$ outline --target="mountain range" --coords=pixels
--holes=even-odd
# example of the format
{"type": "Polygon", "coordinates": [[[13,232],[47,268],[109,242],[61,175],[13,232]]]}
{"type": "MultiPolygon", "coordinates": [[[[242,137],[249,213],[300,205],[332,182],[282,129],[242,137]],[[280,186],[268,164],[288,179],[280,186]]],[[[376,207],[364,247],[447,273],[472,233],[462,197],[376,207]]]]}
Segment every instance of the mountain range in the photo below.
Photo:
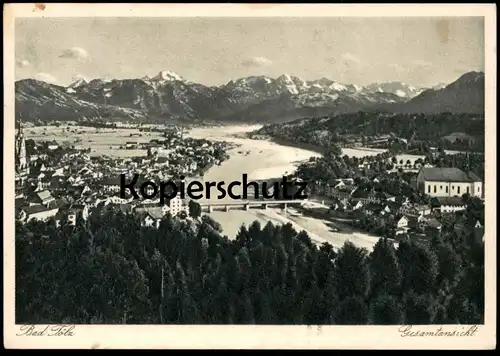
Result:
{"type": "Polygon", "coordinates": [[[310,81],[286,74],[273,78],[265,76],[253,76],[233,80],[222,86],[209,86],[188,81],[172,71],[162,71],[153,77],[145,76],[139,79],[95,79],[88,82],[81,78],[66,87],[30,79],[15,82],[16,116],[25,121],[40,120],[44,121],[59,120],[133,120],[137,121],[179,119],[231,122],[252,122],[271,123],[288,121],[303,117],[340,114],[352,112],[380,110],[392,112],[417,113],[432,113],[443,112],[484,114],[484,72],[468,72],[450,84],[431,88],[419,88],[399,82],[375,83],[363,87],[350,84],[344,84],[326,78],[310,81]]]}

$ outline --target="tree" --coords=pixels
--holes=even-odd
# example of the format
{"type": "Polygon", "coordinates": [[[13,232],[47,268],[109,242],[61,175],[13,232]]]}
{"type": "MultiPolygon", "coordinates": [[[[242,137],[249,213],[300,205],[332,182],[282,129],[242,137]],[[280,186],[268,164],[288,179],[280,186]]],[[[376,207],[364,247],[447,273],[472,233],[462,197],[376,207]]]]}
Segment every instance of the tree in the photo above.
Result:
{"type": "Polygon", "coordinates": [[[455,251],[453,247],[450,243],[442,243],[437,246],[437,255],[439,263],[439,273],[437,277],[437,282],[442,283],[443,281],[447,281],[451,283],[458,281],[461,276],[462,270],[461,262],[460,257],[455,251]]]}
{"type": "Polygon", "coordinates": [[[242,224],[235,238],[235,241],[238,243],[239,247],[243,247],[244,246],[249,245],[250,241],[250,236],[248,231],[245,225],[243,224],[242,224]]]}
{"type": "Polygon", "coordinates": [[[337,157],[340,157],[342,154],[342,149],[337,144],[333,144],[328,146],[327,146],[325,150],[324,157],[327,159],[333,160],[337,157]]]}
{"type": "Polygon", "coordinates": [[[362,325],[366,324],[367,320],[368,310],[365,303],[361,298],[357,297],[348,297],[339,304],[336,310],[334,320],[336,325],[362,325]]]}
{"type": "Polygon", "coordinates": [[[430,251],[427,247],[414,242],[401,241],[397,251],[398,260],[402,270],[402,289],[408,291],[413,291],[417,293],[426,292],[434,290],[436,278],[439,272],[438,260],[434,252],[430,251]]]}
{"type": "Polygon", "coordinates": [[[214,220],[214,219],[207,215],[203,215],[201,219],[202,219],[202,222],[207,224],[212,227],[215,231],[219,232],[219,233],[223,231],[222,229],[222,225],[214,220]]]}
{"type": "Polygon", "coordinates": [[[350,297],[364,297],[368,290],[370,281],[369,278],[369,271],[367,257],[368,252],[366,249],[357,247],[350,241],[346,241],[340,250],[335,261],[334,273],[335,279],[335,285],[338,295],[341,300],[350,297]]]}
{"type": "MultiPolygon", "coordinates": [[[[406,323],[411,324],[445,323],[480,324],[484,319],[484,243],[470,232],[443,231],[442,237],[433,239],[429,246],[409,241],[401,241],[396,252],[388,239],[380,239],[371,253],[348,242],[337,252],[327,242],[319,247],[311,243],[307,234],[299,234],[290,223],[282,226],[253,224],[247,229],[242,226],[236,240],[230,240],[215,229],[213,220],[203,217],[201,224],[180,220],[167,214],[157,229],[142,227],[136,215],[111,212],[92,214],[86,222],[71,226],[57,227],[54,221],[42,222],[16,223],[16,323],[40,323],[176,324],[321,324],[336,323],[341,325],[406,323]]],[[[463,215],[466,221],[484,215],[484,204],[472,200],[463,215]]]]}
{"type": "Polygon", "coordinates": [[[269,298],[267,294],[261,291],[257,291],[257,307],[256,320],[256,324],[273,324],[276,320],[276,315],[271,305],[269,298]]]}
{"type": "Polygon", "coordinates": [[[393,243],[384,238],[380,238],[374,247],[373,251],[370,256],[371,286],[371,291],[372,295],[377,295],[381,293],[394,294],[398,292],[401,284],[402,275],[400,269],[395,249],[393,243]]]}
{"type": "Polygon", "coordinates": [[[245,293],[241,299],[240,298],[242,306],[239,308],[240,313],[239,322],[242,324],[255,324],[255,320],[253,304],[249,295],[245,293]]]}
{"type": "Polygon", "coordinates": [[[377,325],[390,325],[401,324],[403,319],[403,314],[402,309],[400,305],[394,296],[391,296],[382,294],[373,301],[370,307],[370,320],[372,324],[377,325]]]}
{"type": "Polygon", "coordinates": [[[202,213],[202,209],[200,204],[197,202],[193,200],[190,200],[188,204],[189,212],[189,216],[193,217],[194,218],[198,218],[200,217],[202,213]]]}
{"type": "Polygon", "coordinates": [[[408,324],[419,325],[426,325],[432,323],[434,318],[435,310],[433,309],[434,305],[433,301],[428,293],[426,293],[419,295],[412,292],[409,292],[403,295],[403,302],[405,314],[405,318],[404,323],[408,324]]]}

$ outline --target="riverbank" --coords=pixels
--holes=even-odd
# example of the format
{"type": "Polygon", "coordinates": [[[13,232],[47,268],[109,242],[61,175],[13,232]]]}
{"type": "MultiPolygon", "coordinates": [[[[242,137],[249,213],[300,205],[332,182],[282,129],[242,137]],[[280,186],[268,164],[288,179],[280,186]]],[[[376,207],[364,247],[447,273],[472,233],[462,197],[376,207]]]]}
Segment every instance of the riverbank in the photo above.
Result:
{"type": "MultiPolygon", "coordinates": [[[[243,125],[234,127],[200,128],[191,130],[186,136],[197,138],[204,138],[210,140],[231,142],[239,146],[228,151],[230,158],[218,166],[214,166],[203,176],[203,181],[240,181],[245,172],[249,180],[270,179],[293,173],[300,162],[316,157],[322,156],[319,152],[289,145],[283,145],[272,141],[251,139],[243,135],[254,130],[260,126],[243,125]]],[[[320,244],[326,241],[336,248],[340,248],[346,240],[350,240],[357,245],[371,250],[379,238],[369,234],[348,229],[344,227],[334,228],[330,220],[306,216],[302,214],[288,214],[279,209],[269,209],[268,210],[252,209],[248,211],[240,210],[232,210],[228,212],[216,211],[207,214],[221,224],[224,234],[231,238],[235,237],[241,225],[249,225],[256,220],[263,225],[270,221],[274,224],[285,224],[290,223],[298,231],[306,231],[314,242],[320,244]]],[[[221,200],[213,197],[217,202],[232,201],[229,196],[221,200]]],[[[234,189],[234,194],[240,194],[239,189],[234,189]]],[[[199,203],[208,202],[204,200],[199,203]]]]}
{"type": "MultiPolygon", "coordinates": [[[[325,150],[321,147],[313,144],[301,142],[296,142],[266,135],[260,135],[253,132],[247,132],[249,133],[239,134],[235,137],[245,138],[253,140],[273,142],[279,145],[312,151],[323,155],[325,150]]],[[[351,157],[363,157],[376,155],[387,151],[389,149],[383,148],[377,148],[361,146],[357,146],[355,147],[341,147],[342,154],[351,157]]],[[[402,159],[406,162],[407,159],[413,160],[425,158],[425,154],[418,152],[409,152],[407,153],[398,153],[397,156],[398,160],[402,159]]],[[[452,150],[444,150],[445,154],[451,155],[460,154],[464,154],[467,152],[452,150]]],[[[477,154],[482,152],[473,152],[477,154]]]]}
{"type": "Polygon", "coordinates": [[[305,143],[294,143],[294,142],[278,138],[270,137],[267,140],[275,143],[282,146],[286,146],[295,148],[302,149],[315,152],[319,154],[323,155],[325,151],[322,147],[316,145],[305,143]]]}
{"type": "MultiPolygon", "coordinates": [[[[295,142],[279,138],[267,136],[258,135],[257,137],[251,133],[246,134],[247,139],[262,141],[272,142],[277,144],[283,146],[291,147],[315,152],[321,155],[323,155],[325,151],[322,147],[315,145],[307,143],[299,142],[295,142]]],[[[352,157],[362,157],[376,155],[387,151],[386,149],[382,149],[366,147],[342,147],[342,154],[352,157]]],[[[237,136],[242,138],[242,135],[237,136]]]]}

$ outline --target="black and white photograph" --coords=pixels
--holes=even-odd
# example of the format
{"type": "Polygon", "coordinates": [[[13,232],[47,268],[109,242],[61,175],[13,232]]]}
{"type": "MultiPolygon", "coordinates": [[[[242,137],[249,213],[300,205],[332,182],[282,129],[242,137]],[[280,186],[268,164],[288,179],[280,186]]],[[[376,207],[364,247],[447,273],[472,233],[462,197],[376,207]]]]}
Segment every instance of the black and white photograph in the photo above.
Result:
{"type": "MultiPolygon", "coordinates": [[[[284,16],[263,16],[173,15],[155,9],[141,15],[140,5],[129,11],[98,13],[99,4],[77,4],[96,10],[96,15],[49,13],[56,4],[24,4],[26,16],[18,15],[10,20],[11,67],[4,83],[12,110],[4,112],[4,148],[4,204],[10,204],[3,223],[10,226],[3,268],[12,268],[11,308],[14,344],[63,342],[69,349],[86,327],[100,326],[102,340],[86,348],[106,346],[105,325],[119,335],[119,327],[164,326],[209,326],[298,327],[320,333],[322,328],[335,325],[352,337],[351,349],[363,341],[355,338],[357,327],[391,326],[385,348],[392,338],[404,349],[404,342],[477,343],[494,348],[497,340],[485,325],[497,324],[485,301],[495,302],[496,156],[496,96],[488,83],[496,84],[496,54],[491,58],[497,35],[487,31],[487,15],[496,22],[494,5],[478,5],[478,14],[434,15],[369,16],[338,15],[284,16]]],[[[188,15],[195,4],[176,5],[188,15]]],[[[123,338],[120,342],[131,342],[135,334],[123,338]]]]}

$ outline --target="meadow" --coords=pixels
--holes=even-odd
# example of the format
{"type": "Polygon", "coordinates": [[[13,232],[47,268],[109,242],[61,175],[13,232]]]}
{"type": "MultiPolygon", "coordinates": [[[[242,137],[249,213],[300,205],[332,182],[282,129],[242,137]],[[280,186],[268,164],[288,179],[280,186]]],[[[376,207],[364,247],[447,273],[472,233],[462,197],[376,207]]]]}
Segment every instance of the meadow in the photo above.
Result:
{"type": "Polygon", "coordinates": [[[61,144],[65,142],[68,142],[78,148],[91,149],[90,156],[97,156],[106,155],[112,157],[127,157],[144,156],[148,153],[146,149],[120,149],[120,146],[125,146],[126,142],[146,143],[153,139],[162,139],[160,132],[140,132],[139,129],[119,128],[98,128],[79,126],[37,126],[39,127],[26,128],[24,131],[27,138],[35,140],[37,142],[54,140],[61,144]]]}

